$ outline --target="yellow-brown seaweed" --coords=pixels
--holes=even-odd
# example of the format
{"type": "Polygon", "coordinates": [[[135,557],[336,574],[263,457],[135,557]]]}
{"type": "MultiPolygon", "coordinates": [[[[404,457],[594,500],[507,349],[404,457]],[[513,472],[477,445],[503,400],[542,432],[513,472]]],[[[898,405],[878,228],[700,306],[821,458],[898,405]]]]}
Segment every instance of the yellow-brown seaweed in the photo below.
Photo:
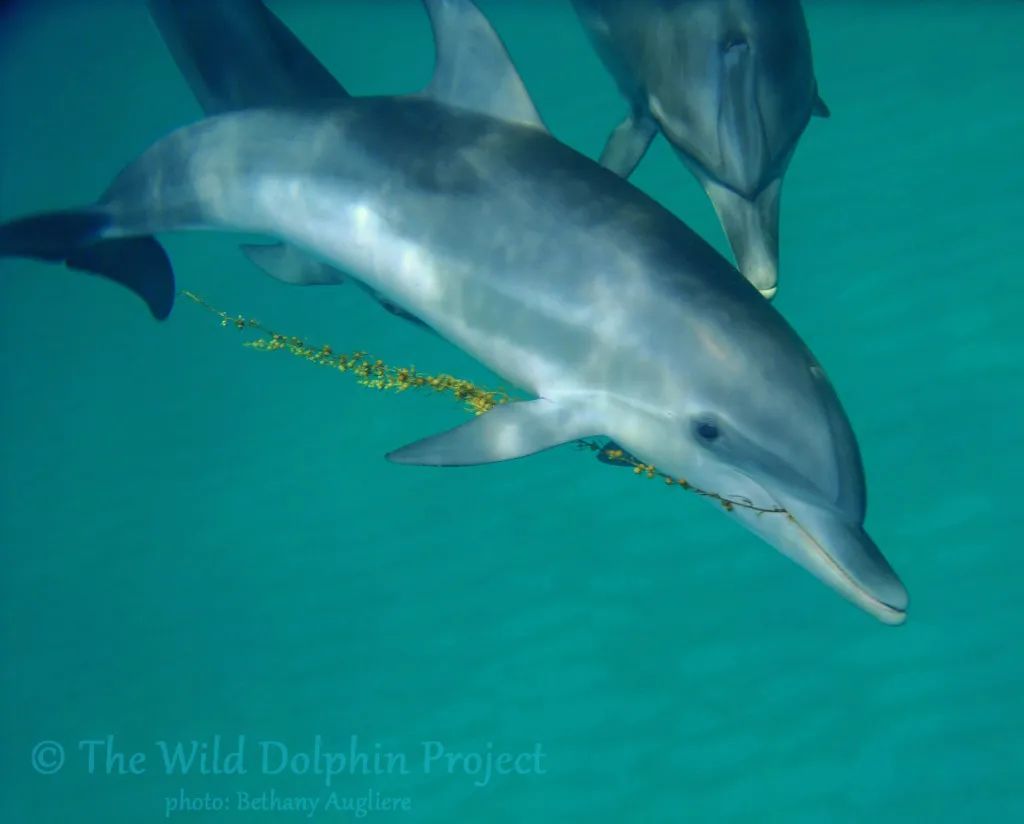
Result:
{"type": "MultiPolygon", "coordinates": [[[[284,351],[318,365],[355,375],[357,383],[369,388],[402,392],[412,389],[428,389],[441,394],[449,394],[463,403],[465,409],[476,415],[483,414],[497,405],[510,402],[515,399],[503,389],[490,390],[479,387],[469,381],[445,374],[429,375],[418,372],[414,367],[393,367],[361,351],[336,354],[331,346],[311,346],[300,338],[275,332],[258,321],[238,315],[231,315],[214,307],[197,294],[186,290],[181,295],[219,318],[221,326],[256,332],[257,337],[244,342],[245,346],[265,352],[284,351]]],[[[606,463],[631,467],[635,475],[650,478],[660,477],[666,486],[675,486],[718,501],[727,512],[739,507],[754,510],[758,513],[786,513],[783,509],[758,507],[744,499],[732,499],[694,487],[685,480],[674,478],[642,462],[620,449],[588,440],[578,440],[577,444],[580,448],[600,454],[606,463]]]]}

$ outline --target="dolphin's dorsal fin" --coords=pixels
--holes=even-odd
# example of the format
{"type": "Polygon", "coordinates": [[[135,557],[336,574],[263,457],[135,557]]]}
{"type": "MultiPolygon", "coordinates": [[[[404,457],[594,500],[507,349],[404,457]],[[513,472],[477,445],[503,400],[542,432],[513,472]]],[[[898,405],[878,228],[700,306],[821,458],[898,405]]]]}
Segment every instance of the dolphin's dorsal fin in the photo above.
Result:
{"type": "Polygon", "coordinates": [[[430,18],[435,42],[436,58],[433,79],[424,94],[448,105],[478,112],[499,119],[543,129],[544,125],[502,41],[492,26],[471,0],[423,0],[430,18]]]}

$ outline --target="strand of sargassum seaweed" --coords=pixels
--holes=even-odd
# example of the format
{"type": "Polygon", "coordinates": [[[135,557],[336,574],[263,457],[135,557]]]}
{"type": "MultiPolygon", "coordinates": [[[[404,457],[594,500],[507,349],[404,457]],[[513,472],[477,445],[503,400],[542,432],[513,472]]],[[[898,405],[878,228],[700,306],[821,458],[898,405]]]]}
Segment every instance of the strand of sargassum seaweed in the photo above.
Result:
{"type": "MultiPolygon", "coordinates": [[[[414,367],[393,367],[365,352],[337,353],[329,346],[312,347],[300,338],[279,333],[252,319],[219,310],[195,293],[185,290],[180,295],[219,318],[221,326],[256,333],[257,337],[244,342],[245,346],[264,352],[284,351],[317,365],[355,376],[357,383],[368,388],[401,392],[413,389],[424,389],[452,396],[463,403],[466,410],[476,415],[483,414],[497,405],[510,402],[515,399],[503,389],[492,390],[481,388],[469,381],[444,374],[429,375],[418,372],[414,367]]],[[[730,498],[695,487],[683,479],[673,478],[610,444],[602,445],[594,441],[583,439],[575,442],[580,449],[597,453],[604,463],[628,467],[638,476],[662,479],[666,486],[674,486],[717,501],[727,510],[739,507],[755,510],[758,514],[771,513],[786,514],[784,509],[758,507],[748,500],[741,498],[730,498]]]]}

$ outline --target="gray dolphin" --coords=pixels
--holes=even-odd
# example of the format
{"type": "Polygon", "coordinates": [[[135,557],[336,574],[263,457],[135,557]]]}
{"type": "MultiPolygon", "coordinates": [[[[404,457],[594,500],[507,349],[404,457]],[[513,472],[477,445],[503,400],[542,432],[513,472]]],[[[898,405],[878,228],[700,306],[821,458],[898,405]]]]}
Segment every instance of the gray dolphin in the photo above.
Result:
{"type": "Polygon", "coordinates": [[[249,110],[214,117],[173,132],[127,166],[92,207],[27,217],[0,225],[0,254],[60,261],[119,280],[145,298],[156,316],[167,316],[174,288],[169,263],[156,241],[138,238],[170,230],[213,228],[266,233],[342,268],[419,318],[534,399],[502,405],[459,426],[389,453],[396,463],[443,466],[480,464],[518,458],[583,437],[606,435],[661,471],[740,502],[721,509],[884,623],[899,624],[906,618],[907,592],[863,527],[866,494],[860,455],[850,424],[822,367],[787,322],[725,259],[672,214],[621,178],[556,140],[546,131],[498,36],[470,0],[425,0],[435,33],[437,56],[433,81],[419,96],[339,99],[319,108],[249,110]]]}
{"type": "Polygon", "coordinates": [[[742,273],[770,300],[777,292],[778,270],[779,203],[782,180],[797,143],[813,113],[827,118],[829,111],[818,95],[807,26],[799,0],[573,0],[576,10],[597,51],[630,104],[631,112],[610,136],[600,162],[624,176],[630,175],[660,130],[702,184],[714,206],[742,273]]]}
{"type": "MultiPolygon", "coordinates": [[[[256,107],[298,105],[308,102],[346,99],[347,91],[291,31],[261,0],[147,0],[150,13],[174,60],[207,116],[256,107]]],[[[334,285],[346,282],[345,275],[332,266],[284,243],[241,245],[241,249],[253,264],[277,280],[296,285],[334,285]]],[[[357,281],[388,312],[420,324],[422,322],[357,281]]]]}

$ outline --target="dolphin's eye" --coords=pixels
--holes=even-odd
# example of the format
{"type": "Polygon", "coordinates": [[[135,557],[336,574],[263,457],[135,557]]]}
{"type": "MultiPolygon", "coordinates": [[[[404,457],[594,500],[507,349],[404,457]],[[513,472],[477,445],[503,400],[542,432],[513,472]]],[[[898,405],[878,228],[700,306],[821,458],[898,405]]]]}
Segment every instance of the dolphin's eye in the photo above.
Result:
{"type": "Polygon", "coordinates": [[[712,442],[719,438],[720,434],[720,429],[716,422],[707,418],[699,418],[694,421],[694,430],[699,438],[706,442],[712,442]]]}

